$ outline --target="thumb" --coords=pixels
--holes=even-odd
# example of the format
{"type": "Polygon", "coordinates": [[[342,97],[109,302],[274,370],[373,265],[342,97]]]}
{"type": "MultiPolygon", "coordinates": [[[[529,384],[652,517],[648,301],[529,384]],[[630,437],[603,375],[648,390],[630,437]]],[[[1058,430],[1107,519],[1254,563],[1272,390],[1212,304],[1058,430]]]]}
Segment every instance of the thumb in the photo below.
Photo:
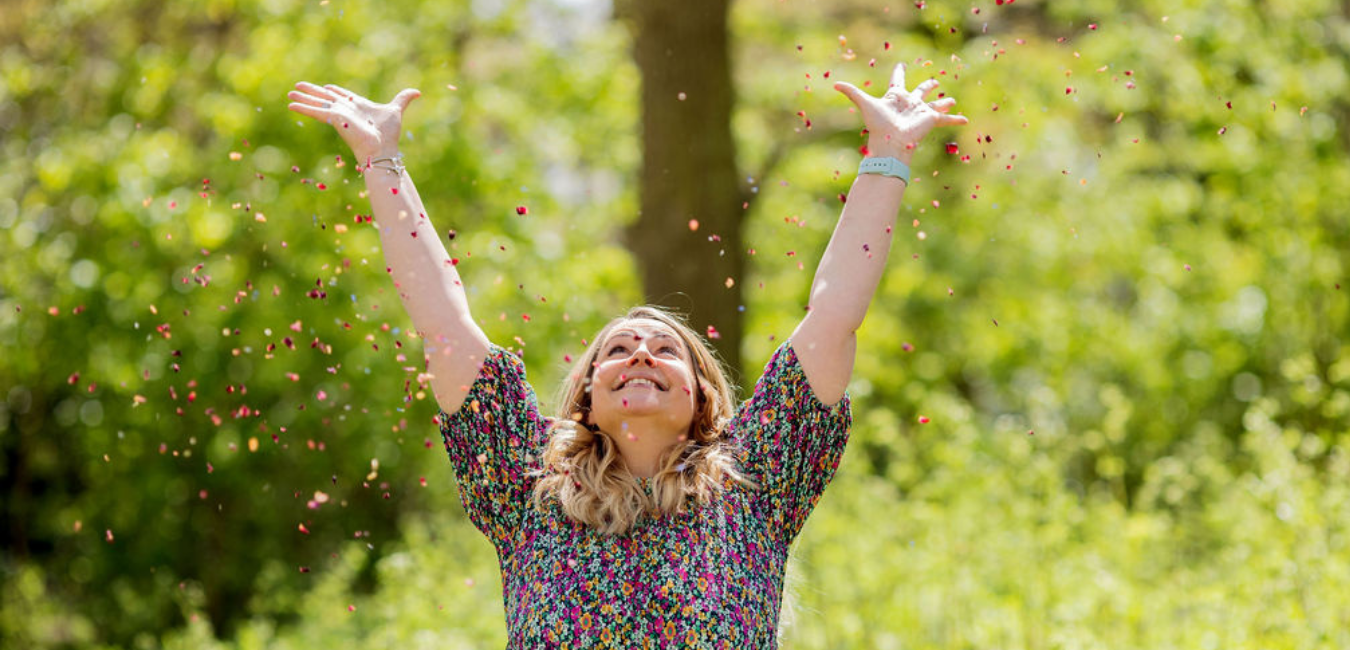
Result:
{"type": "Polygon", "coordinates": [[[413,100],[421,96],[420,90],[409,88],[398,93],[391,103],[398,107],[400,112],[404,111],[413,100]]]}
{"type": "Polygon", "coordinates": [[[842,93],[856,105],[861,110],[867,108],[869,101],[872,97],[855,86],[847,82],[840,81],[834,84],[834,89],[842,93]]]}

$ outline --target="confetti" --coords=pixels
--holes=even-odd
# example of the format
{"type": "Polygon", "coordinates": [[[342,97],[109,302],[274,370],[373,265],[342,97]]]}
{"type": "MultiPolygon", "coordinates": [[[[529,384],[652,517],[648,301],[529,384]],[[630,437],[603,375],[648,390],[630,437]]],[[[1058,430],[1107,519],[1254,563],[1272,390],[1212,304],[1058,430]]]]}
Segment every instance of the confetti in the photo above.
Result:
{"type": "Polygon", "coordinates": [[[918,418],[918,422],[922,424],[926,424],[930,422],[930,418],[929,417],[920,415],[918,418]]]}
{"type": "Polygon", "coordinates": [[[529,215],[529,210],[527,206],[521,205],[522,206],[517,206],[515,210],[517,215],[529,215]]]}

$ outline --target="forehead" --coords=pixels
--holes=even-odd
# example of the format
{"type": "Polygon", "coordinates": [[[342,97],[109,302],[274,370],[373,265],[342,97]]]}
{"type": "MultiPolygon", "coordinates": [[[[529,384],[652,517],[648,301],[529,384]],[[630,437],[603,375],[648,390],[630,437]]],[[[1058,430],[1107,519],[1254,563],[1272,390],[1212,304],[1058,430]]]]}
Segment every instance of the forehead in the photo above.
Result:
{"type": "Polygon", "coordinates": [[[619,338],[631,338],[635,337],[650,338],[670,338],[679,342],[679,338],[674,329],[664,323],[651,319],[639,318],[622,322],[613,329],[608,336],[607,341],[619,338]]]}

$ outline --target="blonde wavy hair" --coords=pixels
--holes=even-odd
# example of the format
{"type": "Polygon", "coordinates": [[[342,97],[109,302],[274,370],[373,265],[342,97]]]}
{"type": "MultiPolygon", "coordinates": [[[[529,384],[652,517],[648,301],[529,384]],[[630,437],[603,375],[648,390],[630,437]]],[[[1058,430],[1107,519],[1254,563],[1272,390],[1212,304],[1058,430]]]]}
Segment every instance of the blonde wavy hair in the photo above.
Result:
{"type": "Polygon", "coordinates": [[[686,512],[691,500],[699,505],[707,504],[728,479],[754,487],[754,483],[741,473],[736,460],[736,451],[723,434],[735,411],[733,391],[722,366],[708,345],[680,316],[655,305],[633,307],[628,313],[609,322],[593,339],[582,356],[576,360],[557,396],[558,415],[550,426],[531,503],[541,510],[549,499],[556,499],[568,517],[606,534],[621,534],[629,530],[644,512],[656,517],[686,512]],[[692,360],[699,390],[696,410],[687,436],[661,454],[650,497],[645,494],[623,461],[612,435],[586,423],[591,411],[591,384],[595,362],[611,331],[632,319],[650,319],[665,324],[677,333],[692,360]]]}

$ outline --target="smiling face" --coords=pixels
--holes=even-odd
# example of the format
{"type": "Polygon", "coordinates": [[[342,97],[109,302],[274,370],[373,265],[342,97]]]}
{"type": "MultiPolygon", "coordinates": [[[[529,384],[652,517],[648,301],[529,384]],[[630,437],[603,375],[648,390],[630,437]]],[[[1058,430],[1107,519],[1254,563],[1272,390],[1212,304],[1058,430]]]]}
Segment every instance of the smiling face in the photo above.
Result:
{"type": "Polygon", "coordinates": [[[644,318],[636,318],[622,322],[609,331],[602,343],[595,361],[591,386],[591,421],[602,430],[616,436],[632,436],[634,431],[670,431],[673,437],[687,434],[697,408],[698,384],[692,355],[674,329],[660,321],[644,318]]]}

